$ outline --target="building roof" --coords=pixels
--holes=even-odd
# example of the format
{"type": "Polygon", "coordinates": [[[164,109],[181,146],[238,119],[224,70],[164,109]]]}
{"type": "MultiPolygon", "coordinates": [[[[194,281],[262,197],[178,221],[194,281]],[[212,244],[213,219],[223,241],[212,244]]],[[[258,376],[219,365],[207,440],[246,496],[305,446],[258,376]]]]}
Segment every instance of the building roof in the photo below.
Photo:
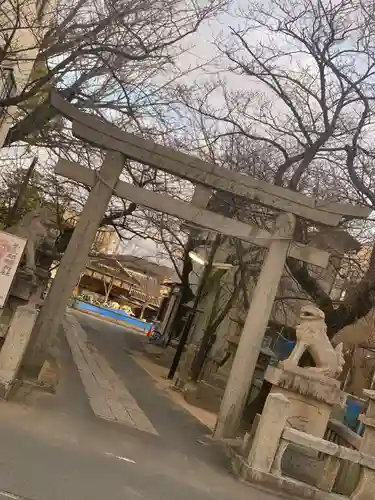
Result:
{"type": "Polygon", "coordinates": [[[89,260],[85,266],[90,269],[96,270],[101,273],[114,277],[131,285],[139,286],[140,285],[139,281],[134,278],[131,274],[127,272],[125,268],[119,264],[115,259],[113,259],[97,256],[91,256],[89,260]]]}
{"type": "Polygon", "coordinates": [[[165,282],[166,276],[171,270],[167,268],[167,272],[162,268],[165,266],[158,266],[144,259],[139,259],[135,260],[132,256],[115,255],[111,254],[107,255],[103,254],[99,255],[94,254],[90,256],[86,269],[92,272],[97,273],[115,278],[114,286],[119,286],[116,281],[122,282],[121,287],[128,291],[127,299],[143,302],[148,302],[154,307],[158,307],[165,287],[163,284],[165,282]],[[147,263],[152,264],[147,267],[147,263]]]}
{"type": "Polygon", "coordinates": [[[109,255],[99,254],[94,257],[111,261],[117,261],[117,266],[122,269],[132,270],[132,271],[155,278],[158,282],[169,281],[179,281],[176,271],[169,267],[157,264],[144,258],[132,255],[114,254],[109,255]]]}

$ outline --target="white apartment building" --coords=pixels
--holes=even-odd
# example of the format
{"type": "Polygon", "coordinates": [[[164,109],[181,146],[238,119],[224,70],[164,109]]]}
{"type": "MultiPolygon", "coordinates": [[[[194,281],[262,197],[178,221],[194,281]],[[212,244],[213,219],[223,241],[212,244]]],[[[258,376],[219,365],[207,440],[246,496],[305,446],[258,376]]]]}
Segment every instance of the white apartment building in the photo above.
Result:
{"type": "MultiPolygon", "coordinates": [[[[13,96],[19,95],[28,83],[39,49],[39,45],[44,33],[47,29],[51,10],[50,0],[1,0],[0,5],[0,100],[13,96]]],[[[0,107],[0,147],[2,147],[17,110],[16,106],[0,107]]]]}

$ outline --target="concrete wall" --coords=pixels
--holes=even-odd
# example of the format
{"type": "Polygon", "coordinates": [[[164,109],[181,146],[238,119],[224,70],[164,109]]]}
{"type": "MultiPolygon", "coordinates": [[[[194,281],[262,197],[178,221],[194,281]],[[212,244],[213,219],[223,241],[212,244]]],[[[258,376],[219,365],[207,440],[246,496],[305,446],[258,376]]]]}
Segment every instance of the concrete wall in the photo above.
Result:
{"type": "MultiPolygon", "coordinates": [[[[201,298],[196,316],[191,330],[190,343],[198,344],[210,322],[211,317],[216,318],[225,307],[233,292],[234,276],[237,270],[237,265],[232,268],[225,271],[214,268],[211,272],[201,298]]],[[[225,318],[216,331],[216,339],[211,351],[212,356],[220,355],[226,344],[226,339],[229,332],[233,332],[236,328],[237,324],[233,322],[233,316],[237,316],[237,301],[235,301],[232,308],[228,312],[225,318]]],[[[193,261],[193,270],[190,275],[189,279],[192,291],[196,293],[203,270],[203,266],[193,261]]],[[[218,263],[226,262],[228,255],[232,250],[228,245],[222,245],[217,251],[213,260],[218,263]]],[[[195,250],[203,259],[208,259],[207,247],[202,247],[195,250]]]]}

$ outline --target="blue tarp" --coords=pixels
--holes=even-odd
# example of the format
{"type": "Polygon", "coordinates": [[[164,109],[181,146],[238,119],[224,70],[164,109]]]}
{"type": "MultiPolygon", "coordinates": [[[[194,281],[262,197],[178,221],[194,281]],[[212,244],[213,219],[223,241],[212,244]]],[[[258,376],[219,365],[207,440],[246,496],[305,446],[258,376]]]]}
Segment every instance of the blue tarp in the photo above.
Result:
{"type": "Polygon", "coordinates": [[[279,337],[278,337],[272,349],[273,351],[276,355],[279,361],[283,361],[287,359],[293,350],[295,345],[295,341],[290,341],[281,336],[279,337]]]}
{"type": "Polygon", "coordinates": [[[364,402],[357,399],[350,395],[349,394],[347,401],[346,412],[344,418],[344,423],[354,431],[358,431],[357,430],[360,424],[359,417],[364,408],[365,404],[364,402]]]}
{"type": "Polygon", "coordinates": [[[139,319],[135,318],[120,310],[108,308],[101,306],[94,305],[87,302],[81,300],[75,299],[73,303],[73,308],[84,311],[92,312],[97,314],[106,318],[112,319],[123,322],[135,327],[148,331],[152,325],[139,319]]]}

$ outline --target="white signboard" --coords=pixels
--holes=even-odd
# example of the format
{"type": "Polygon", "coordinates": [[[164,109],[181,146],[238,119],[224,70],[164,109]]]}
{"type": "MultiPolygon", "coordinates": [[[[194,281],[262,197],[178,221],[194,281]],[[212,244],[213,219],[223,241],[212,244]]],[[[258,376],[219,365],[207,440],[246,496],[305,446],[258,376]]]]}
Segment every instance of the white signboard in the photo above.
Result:
{"type": "Polygon", "coordinates": [[[0,308],[3,308],[8,296],[15,274],[19,265],[26,246],[27,240],[0,230],[0,308]]]}

